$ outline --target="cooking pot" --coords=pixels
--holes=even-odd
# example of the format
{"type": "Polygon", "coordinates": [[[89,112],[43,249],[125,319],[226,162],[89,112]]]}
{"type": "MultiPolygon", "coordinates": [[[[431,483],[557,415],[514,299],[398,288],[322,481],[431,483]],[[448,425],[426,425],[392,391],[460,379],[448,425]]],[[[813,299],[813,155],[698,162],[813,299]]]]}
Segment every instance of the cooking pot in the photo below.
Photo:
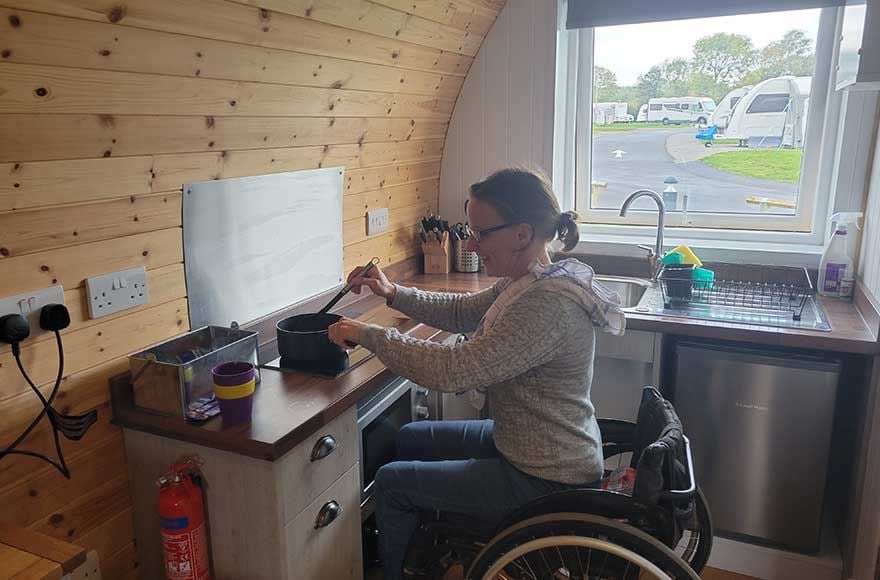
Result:
{"type": "MultiPolygon", "coordinates": [[[[285,365],[330,372],[337,372],[348,366],[348,356],[346,350],[329,340],[328,331],[329,326],[339,321],[343,317],[327,312],[344,296],[352,289],[352,283],[347,283],[318,313],[297,315],[286,318],[276,324],[276,328],[279,353],[285,365]]],[[[375,257],[361,269],[360,275],[366,275],[380,260],[375,257]]],[[[351,347],[357,346],[351,343],[351,347]]]]}
{"type": "Polygon", "coordinates": [[[345,350],[328,339],[328,327],[341,319],[341,315],[325,313],[316,313],[291,316],[278,322],[276,326],[279,354],[286,362],[310,365],[317,361],[325,361],[340,360],[346,356],[345,350]]]}

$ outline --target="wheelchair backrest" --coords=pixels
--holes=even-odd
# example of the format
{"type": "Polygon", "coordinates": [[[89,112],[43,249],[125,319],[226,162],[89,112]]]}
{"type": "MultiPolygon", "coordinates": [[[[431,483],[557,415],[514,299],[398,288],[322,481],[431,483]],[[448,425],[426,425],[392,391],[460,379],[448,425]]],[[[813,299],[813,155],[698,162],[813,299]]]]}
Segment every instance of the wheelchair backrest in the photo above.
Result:
{"type": "Polygon", "coordinates": [[[684,445],[682,425],[671,403],[662,397],[654,387],[646,387],[643,391],[642,397],[632,441],[633,445],[632,467],[636,468],[636,477],[633,496],[656,504],[661,492],[680,488],[684,477],[684,445]]]}

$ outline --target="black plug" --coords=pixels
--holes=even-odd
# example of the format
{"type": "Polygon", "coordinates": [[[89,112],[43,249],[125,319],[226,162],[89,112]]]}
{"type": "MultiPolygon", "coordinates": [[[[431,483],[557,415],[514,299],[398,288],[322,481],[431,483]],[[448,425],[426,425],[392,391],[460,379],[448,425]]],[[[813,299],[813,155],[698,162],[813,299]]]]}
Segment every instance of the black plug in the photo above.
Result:
{"type": "Polygon", "coordinates": [[[40,318],[40,325],[43,330],[50,331],[59,331],[68,327],[71,321],[68,309],[64,304],[48,304],[41,309],[40,318]]]}
{"type": "Polygon", "coordinates": [[[5,342],[11,344],[13,355],[17,357],[20,353],[20,342],[26,339],[30,335],[29,324],[26,318],[19,314],[8,314],[0,317],[0,342],[5,342]]]}

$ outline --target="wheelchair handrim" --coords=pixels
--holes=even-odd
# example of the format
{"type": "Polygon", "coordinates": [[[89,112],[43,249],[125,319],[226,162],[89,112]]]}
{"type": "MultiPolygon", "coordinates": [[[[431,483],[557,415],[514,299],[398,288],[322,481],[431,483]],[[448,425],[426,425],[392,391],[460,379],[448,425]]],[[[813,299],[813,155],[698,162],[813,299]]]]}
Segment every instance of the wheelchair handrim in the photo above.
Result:
{"type": "Polygon", "coordinates": [[[590,538],[579,536],[551,536],[536,539],[521,545],[504,554],[483,576],[483,580],[492,580],[509,565],[522,556],[533,551],[551,547],[566,547],[598,549],[619,557],[636,565],[643,570],[651,573],[656,580],[672,580],[670,576],[663,572],[654,564],[638,554],[618,545],[595,538],[590,538]]]}

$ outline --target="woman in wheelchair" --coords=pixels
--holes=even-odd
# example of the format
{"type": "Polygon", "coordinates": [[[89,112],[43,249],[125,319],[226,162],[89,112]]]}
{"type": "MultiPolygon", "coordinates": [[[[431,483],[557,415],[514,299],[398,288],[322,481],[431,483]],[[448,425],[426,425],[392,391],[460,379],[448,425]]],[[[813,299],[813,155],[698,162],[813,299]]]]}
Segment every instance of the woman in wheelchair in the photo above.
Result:
{"type": "Polygon", "coordinates": [[[402,579],[403,561],[422,509],[439,510],[471,516],[483,521],[498,522],[531,500],[563,490],[598,486],[604,473],[601,437],[590,395],[594,355],[595,328],[621,335],[626,322],[617,295],[594,280],[592,268],[572,258],[551,264],[547,244],[558,238],[567,252],[578,243],[577,215],[561,211],[547,180],[525,170],[507,168],[471,186],[467,211],[469,230],[468,249],[479,253],[488,275],[501,278],[489,289],[470,295],[420,291],[390,283],[378,266],[362,277],[357,269],[348,276],[357,293],[364,284],[387,301],[389,305],[414,319],[453,333],[472,333],[471,339],[451,346],[408,337],[392,329],[345,319],[330,327],[330,339],[339,344],[355,342],[373,351],[390,370],[424,387],[486,401],[491,420],[416,422],[401,430],[398,437],[399,460],[381,467],[375,479],[376,509],[380,549],[386,580],[402,579]]]}

